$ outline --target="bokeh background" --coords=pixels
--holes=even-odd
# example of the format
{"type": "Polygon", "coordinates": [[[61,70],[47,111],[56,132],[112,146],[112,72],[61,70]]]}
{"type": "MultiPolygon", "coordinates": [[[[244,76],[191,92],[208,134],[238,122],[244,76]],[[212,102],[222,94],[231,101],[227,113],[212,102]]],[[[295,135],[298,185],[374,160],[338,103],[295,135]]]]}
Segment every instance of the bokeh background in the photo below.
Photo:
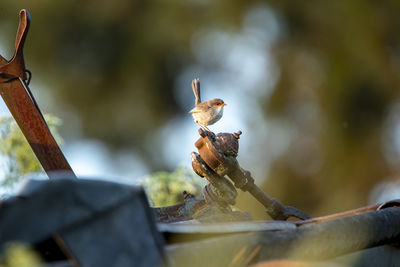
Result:
{"type": "MultiPolygon", "coordinates": [[[[210,129],[216,132],[244,131],[240,140],[239,163],[246,169],[250,170],[264,191],[286,204],[295,206],[314,216],[333,213],[400,196],[399,164],[400,160],[400,15],[400,2],[395,0],[377,1],[298,1],[290,0],[268,1],[219,1],[201,0],[143,1],[121,0],[17,1],[7,0],[0,3],[0,53],[8,59],[12,56],[19,10],[25,8],[31,13],[32,21],[25,48],[26,65],[33,73],[31,88],[43,112],[57,116],[64,122],[59,131],[64,140],[63,150],[77,175],[97,177],[132,184],[143,176],[159,171],[174,171],[180,164],[190,169],[190,154],[198,137],[196,126],[187,112],[194,106],[194,99],[190,86],[192,79],[200,77],[203,99],[222,98],[227,104],[223,119],[210,129]]],[[[240,194],[238,208],[252,211],[256,218],[267,218],[261,206],[245,194],[240,194]]]]}

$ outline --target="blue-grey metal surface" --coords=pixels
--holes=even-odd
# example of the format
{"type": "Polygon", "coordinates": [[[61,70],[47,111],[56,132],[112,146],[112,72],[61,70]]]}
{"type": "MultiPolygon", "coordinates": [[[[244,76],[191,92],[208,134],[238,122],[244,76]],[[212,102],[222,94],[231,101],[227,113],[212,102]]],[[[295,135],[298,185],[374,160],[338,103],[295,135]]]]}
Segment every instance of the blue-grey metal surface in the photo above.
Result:
{"type": "Polygon", "coordinates": [[[33,181],[21,195],[8,199],[0,204],[0,250],[7,243],[11,241],[18,241],[33,244],[50,238],[56,234],[62,239],[69,252],[81,266],[156,266],[161,264],[163,245],[163,238],[156,229],[144,192],[141,188],[101,181],[74,179],[56,179],[58,180],[40,181],[33,181]]]}

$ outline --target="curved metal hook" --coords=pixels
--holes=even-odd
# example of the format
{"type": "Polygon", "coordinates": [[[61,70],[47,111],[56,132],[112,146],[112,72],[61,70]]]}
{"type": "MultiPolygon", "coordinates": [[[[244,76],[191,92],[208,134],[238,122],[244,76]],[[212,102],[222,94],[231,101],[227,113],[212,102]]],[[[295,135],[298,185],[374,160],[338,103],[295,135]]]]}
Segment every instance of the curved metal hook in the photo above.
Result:
{"type": "Polygon", "coordinates": [[[16,38],[15,49],[14,55],[10,61],[6,64],[0,67],[0,82],[6,82],[12,79],[19,78],[25,81],[27,78],[25,66],[23,54],[23,48],[28,31],[30,23],[30,13],[24,9],[20,11],[20,17],[18,30],[16,38]]]}
{"type": "Polygon", "coordinates": [[[19,26],[16,39],[15,48],[16,54],[22,53],[23,46],[29,29],[30,23],[31,18],[29,13],[26,9],[22,9],[20,12],[20,19],[19,26]]]}

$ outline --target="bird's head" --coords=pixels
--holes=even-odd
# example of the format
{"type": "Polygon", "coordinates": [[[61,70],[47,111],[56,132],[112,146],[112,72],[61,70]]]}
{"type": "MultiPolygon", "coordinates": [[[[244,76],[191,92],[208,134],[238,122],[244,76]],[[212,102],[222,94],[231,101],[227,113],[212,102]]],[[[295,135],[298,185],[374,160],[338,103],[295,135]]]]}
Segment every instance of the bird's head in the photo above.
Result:
{"type": "Polygon", "coordinates": [[[222,108],[227,105],[222,99],[216,98],[214,100],[213,98],[210,102],[211,106],[218,107],[222,108]]]}

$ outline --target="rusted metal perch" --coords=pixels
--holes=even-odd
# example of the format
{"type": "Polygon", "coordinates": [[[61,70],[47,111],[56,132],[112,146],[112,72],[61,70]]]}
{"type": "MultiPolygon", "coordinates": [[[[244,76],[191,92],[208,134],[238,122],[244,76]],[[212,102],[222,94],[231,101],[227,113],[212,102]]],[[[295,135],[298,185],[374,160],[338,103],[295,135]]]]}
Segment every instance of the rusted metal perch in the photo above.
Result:
{"type": "Polygon", "coordinates": [[[196,141],[195,145],[200,153],[192,152],[192,165],[195,172],[202,177],[206,177],[209,182],[217,189],[218,195],[212,194],[211,198],[215,200],[219,198],[220,202],[225,202],[228,204],[235,204],[236,192],[235,187],[248,192],[260,202],[266,208],[266,212],[275,220],[286,220],[290,217],[295,217],[304,220],[312,218],[296,208],[284,205],[277,200],[270,197],[255,184],[250,172],[241,168],[236,158],[238,154],[239,145],[238,141],[241,131],[233,134],[227,133],[221,133],[217,134],[199,129],[200,138],[196,141]],[[235,184],[233,186],[230,181],[225,178],[226,175],[235,184]]]}

